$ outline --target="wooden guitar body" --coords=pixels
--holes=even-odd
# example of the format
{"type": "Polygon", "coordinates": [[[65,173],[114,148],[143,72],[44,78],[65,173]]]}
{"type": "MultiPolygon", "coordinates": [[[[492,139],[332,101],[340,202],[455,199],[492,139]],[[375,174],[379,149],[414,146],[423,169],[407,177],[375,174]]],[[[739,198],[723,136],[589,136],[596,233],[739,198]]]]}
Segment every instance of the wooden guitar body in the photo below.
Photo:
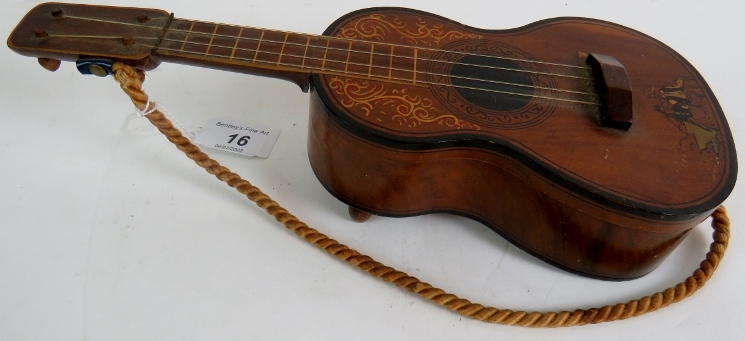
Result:
{"type": "MultiPolygon", "coordinates": [[[[727,123],[710,89],[689,63],[665,45],[638,32],[606,22],[571,18],[546,20],[513,30],[487,31],[467,27],[432,14],[400,9],[371,9],[352,13],[336,21],[324,34],[445,50],[464,51],[582,66],[588,52],[612,55],[625,66],[633,91],[634,122],[628,131],[599,127],[596,108],[588,105],[534,98],[512,105],[482,107],[483,97],[434,84],[422,87],[329,75],[313,75],[308,146],[313,171],[327,190],[349,206],[378,215],[400,217],[444,211],[476,219],[536,257],[573,272],[597,278],[620,280],[637,278],[653,270],[695,226],[707,217],[730,192],[736,175],[736,158],[727,123]]],[[[459,60],[470,55],[424,51],[429,54],[428,72],[446,75],[453,71],[437,60],[459,60]]],[[[533,84],[572,84],[578,81],[544,74],[529,76],[533,84]]],[[[509,66],[557,73],[567,68],[532,64],[516,60],[509,66]]],[[[485,94],[500,102],[504,96],[485,94]]]]}
{"type": "Polygon", "coordinates": [[[36,6],[18,25],[8,40],[9,47],[20,54],[37,57],[44,68],[55,70],[61,60],[75,61],[82,74],[111,75],[111,63],[120,62],[148,70],[163,62],[174,62],[287,79],[311,92],[308,149],[313,170],[327,190],[358,211],[397,217],[446,212],[476,219],[535,256],[567,270],[597,278],[620,280],[637,278],[653,270],[691,230],[723,202],[734,186],[737,170],[735,147],[723,112],[705,81],[685,59],[662,43],[639,32],[612,23],[580,18],[554,18],[514,29],[495,31],[472,28],[432,14],[397,8],[379,8],[356,11],[339,19],[321,36],[187,20],[159,10],[50,3],[36,6]]]}

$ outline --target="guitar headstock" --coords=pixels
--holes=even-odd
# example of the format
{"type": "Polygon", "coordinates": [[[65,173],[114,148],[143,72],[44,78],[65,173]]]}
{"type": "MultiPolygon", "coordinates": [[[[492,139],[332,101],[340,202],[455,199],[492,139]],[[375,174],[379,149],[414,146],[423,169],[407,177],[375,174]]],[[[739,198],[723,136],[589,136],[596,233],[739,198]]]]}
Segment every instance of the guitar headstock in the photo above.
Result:
{"type": "Polygon", "coordinates": [[[157,61],[152,58],[152,51],[170,18],[170,13],[160,10],[54,3],[45,3],[33,8],[21,21],[13,31],[8,39],[8,46],[17,53],[38,58],[43,67],[51,70],[56,69],[60,60],[70,61],[89,60],[121,61],[142,69],[151,69],[157,66],[157,61]]]}

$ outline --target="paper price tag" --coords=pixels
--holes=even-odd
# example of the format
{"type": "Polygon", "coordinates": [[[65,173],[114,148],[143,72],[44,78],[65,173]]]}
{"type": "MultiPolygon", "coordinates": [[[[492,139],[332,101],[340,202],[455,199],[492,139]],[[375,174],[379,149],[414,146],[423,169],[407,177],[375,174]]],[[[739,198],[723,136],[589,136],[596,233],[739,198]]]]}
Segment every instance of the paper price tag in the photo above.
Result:
{"type": "Polygon", "coordinates": [[[280,132],[278,129],[246,123],[234,118],[230,118],[220,117],[209,120],[204,123],[201,130],[196,133],[194,142],[205,147],[217,150],[248,156],[254,156],[262,158],[267,158],[270,154],[280,132]]]}

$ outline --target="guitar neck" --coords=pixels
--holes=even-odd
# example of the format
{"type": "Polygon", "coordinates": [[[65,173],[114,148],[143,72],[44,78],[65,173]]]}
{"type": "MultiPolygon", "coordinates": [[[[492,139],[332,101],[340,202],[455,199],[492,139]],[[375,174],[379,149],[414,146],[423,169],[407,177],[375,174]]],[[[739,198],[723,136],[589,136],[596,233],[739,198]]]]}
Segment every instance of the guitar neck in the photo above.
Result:
{"type": "Polygon", "coordinates": [[[316,73],[382,80],[419,86],[424,80],[424,64],[420,54],[427,54],[428,50],[424,50],[409,46],[380,43],[351,39],[313,35],[179,19],[174,19],[169,26],[155,51],[157,60],[242,72],[291,80],[296,82],[305,90],[310,75],[316,73]]]}

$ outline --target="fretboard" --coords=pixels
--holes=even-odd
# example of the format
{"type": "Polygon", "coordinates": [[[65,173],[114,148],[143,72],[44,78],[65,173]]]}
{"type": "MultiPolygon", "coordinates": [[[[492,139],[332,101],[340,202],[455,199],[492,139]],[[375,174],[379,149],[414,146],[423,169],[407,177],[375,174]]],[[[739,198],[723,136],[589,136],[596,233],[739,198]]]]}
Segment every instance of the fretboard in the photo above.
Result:
{"type": "Polygon", "coordinates": [[[170,26],[157,50],[158,57],[165,60],[172,59],[184,63],[230,69],[246,68],[248,73],[253,69],[308,74],[317,73],[343,75],[358,78],[382,79],[394,82],[412,84],[422,83],[425,66],[420,51],[415,47],[357,40],[263,29],[175,19],[170,26]]]}

